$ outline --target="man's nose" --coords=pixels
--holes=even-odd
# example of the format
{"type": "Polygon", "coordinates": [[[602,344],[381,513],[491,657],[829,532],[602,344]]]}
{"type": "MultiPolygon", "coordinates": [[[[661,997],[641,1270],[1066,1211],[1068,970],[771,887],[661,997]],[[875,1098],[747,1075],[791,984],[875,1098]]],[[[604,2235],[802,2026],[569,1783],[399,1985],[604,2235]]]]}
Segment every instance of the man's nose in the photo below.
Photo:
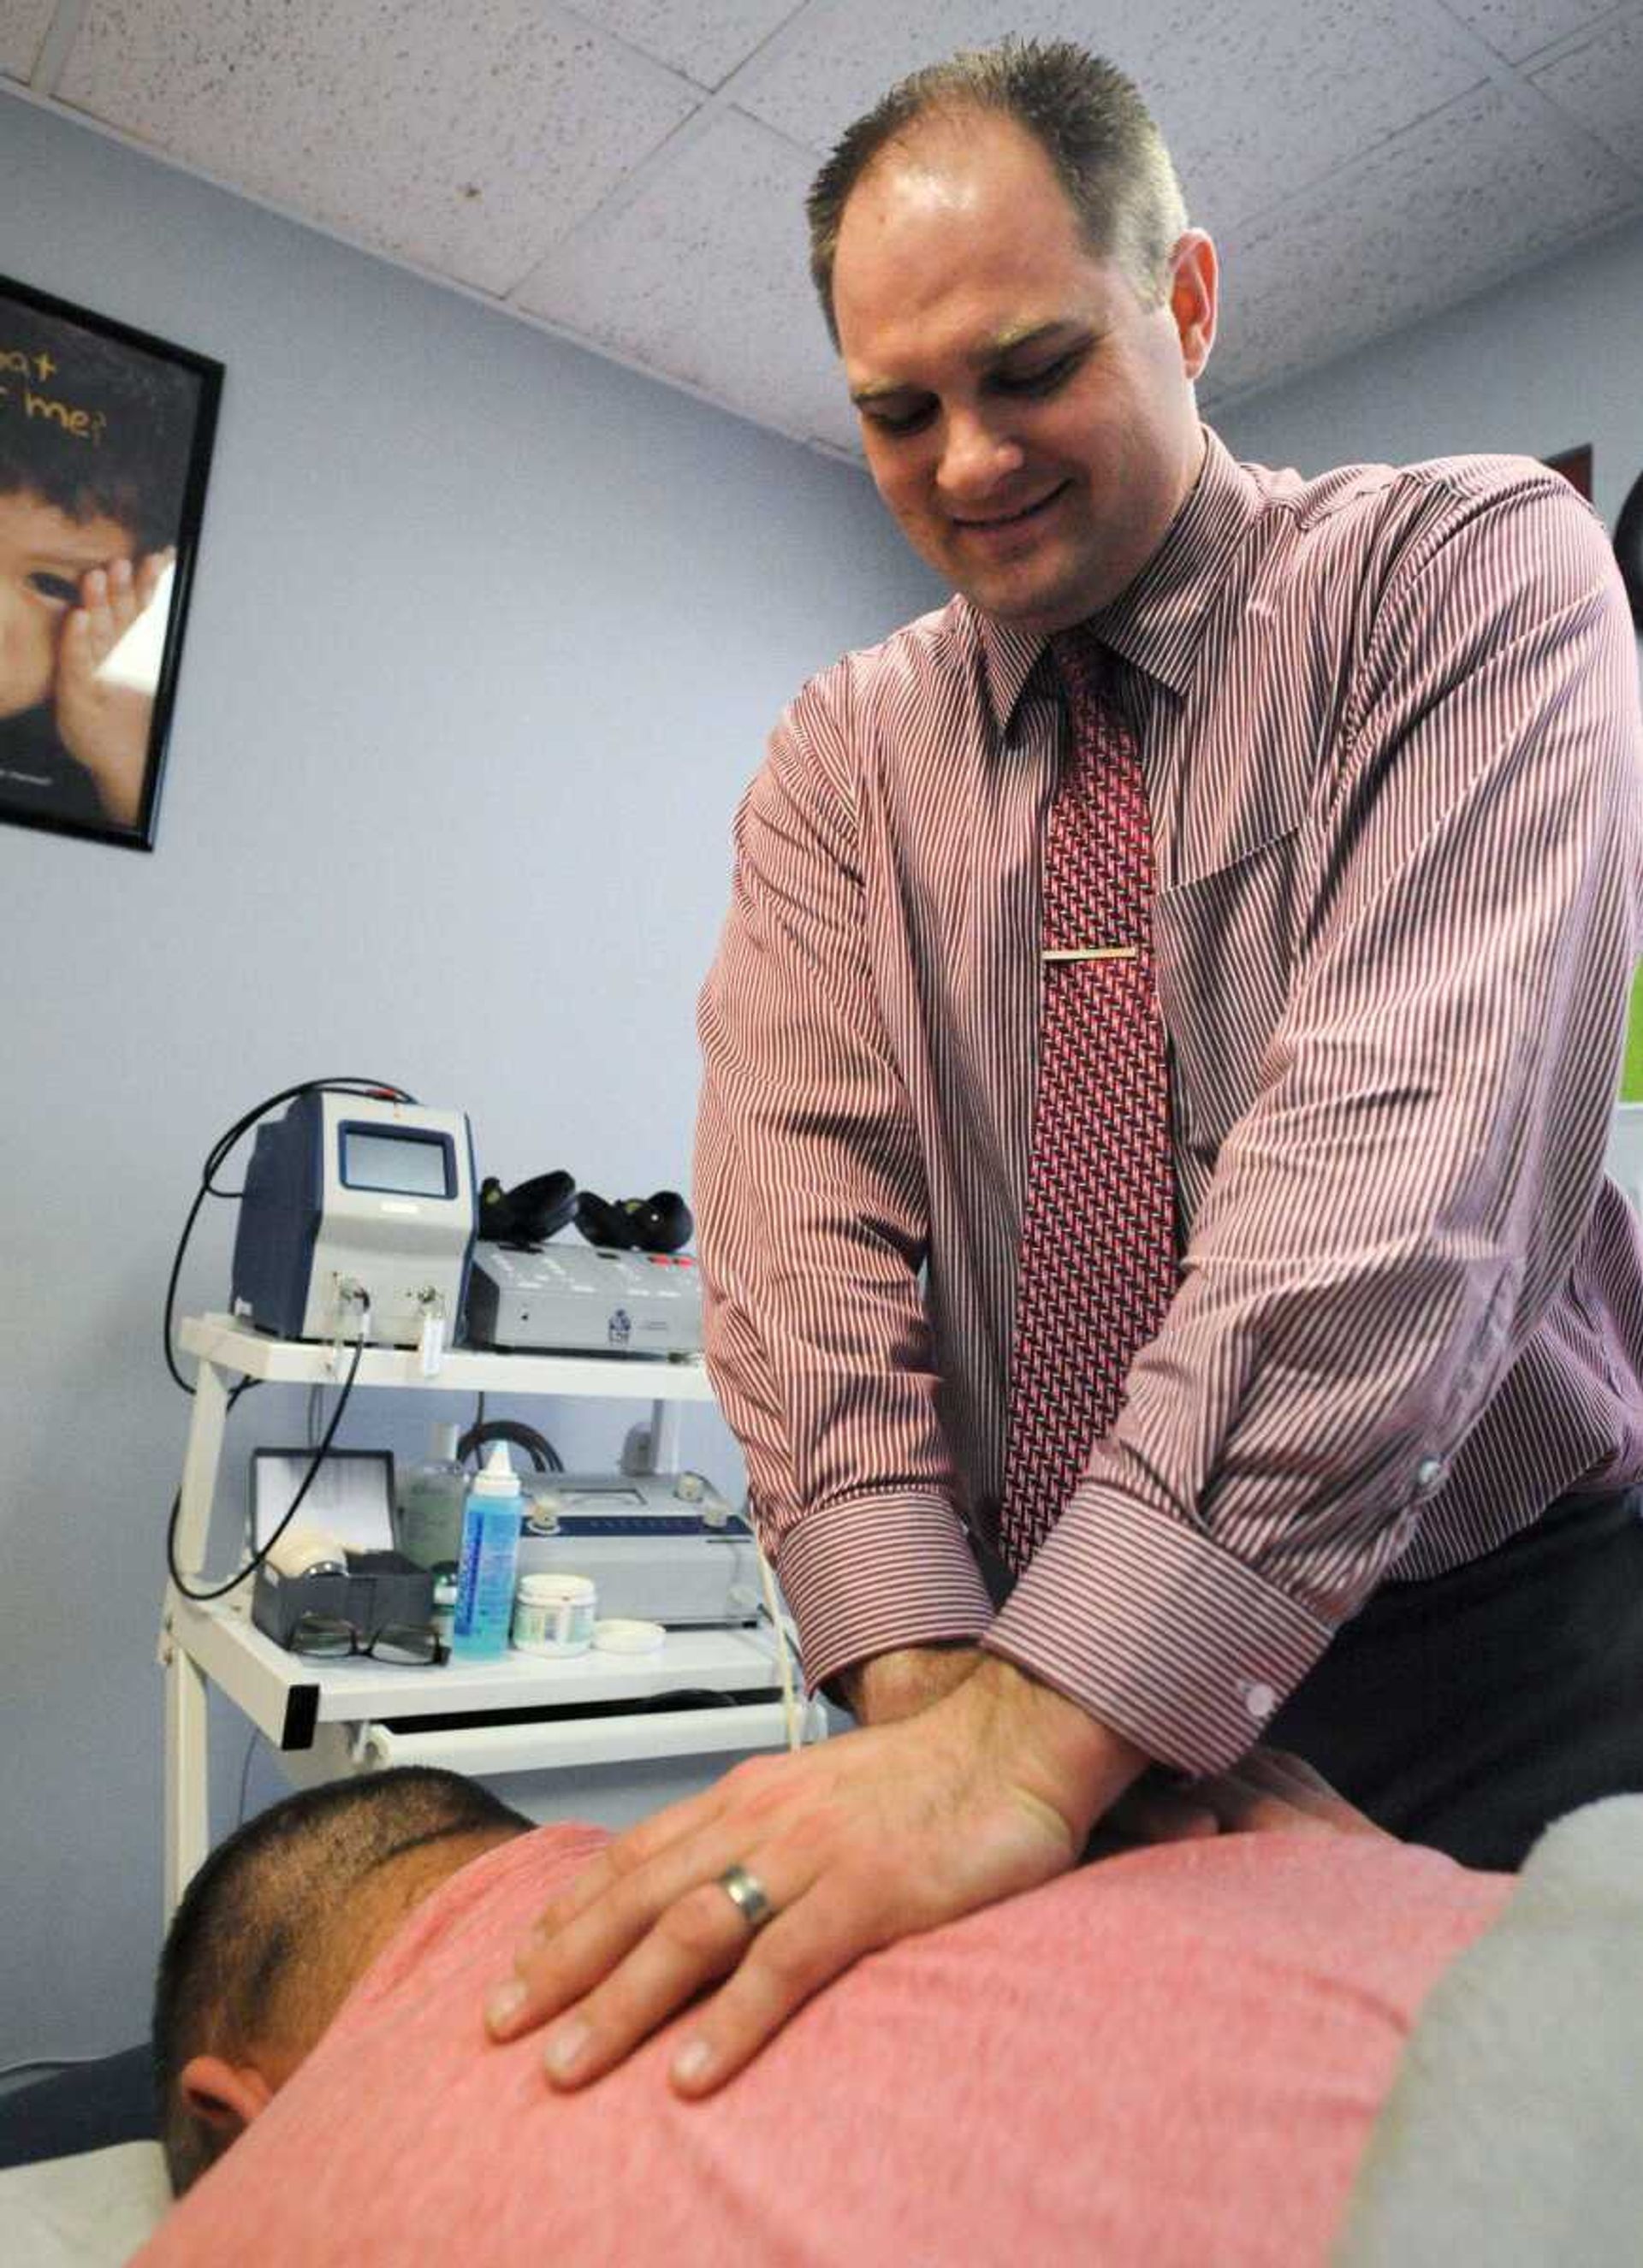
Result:
{"type": "Polygon", "coordinates": [[[944,498],[953,504],[985,498],[1020,469],[1024,453],[1020,444],[1005,427],[984,412],[954,411],[948,415],[937,482],[944,498]]]}

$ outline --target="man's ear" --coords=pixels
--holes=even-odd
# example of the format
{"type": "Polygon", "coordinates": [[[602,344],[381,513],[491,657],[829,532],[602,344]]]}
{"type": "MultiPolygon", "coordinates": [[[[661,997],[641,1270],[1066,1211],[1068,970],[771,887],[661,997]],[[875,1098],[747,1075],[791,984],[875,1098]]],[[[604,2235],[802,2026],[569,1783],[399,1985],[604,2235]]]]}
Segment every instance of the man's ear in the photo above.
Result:
{"type": "Polygon", "coordinates": [[[1184,370],[1190,381],[1197,381],[1207,363],[1216,332],[1219,290],[1219,264],[1212,240],[1201,230],[1190,229],[1177,240],[1171,255],[1170,310],[1181,347],[1184,370]]]}
{"type": "Polygon", "coordinates": [[[232,2140],[267,2107],[275,2090],[255,2064],[234,2064],[210,2053],[193,2057],[181,2070],[178,2085],[182,2102],[189,2114],[232,2140]]]}

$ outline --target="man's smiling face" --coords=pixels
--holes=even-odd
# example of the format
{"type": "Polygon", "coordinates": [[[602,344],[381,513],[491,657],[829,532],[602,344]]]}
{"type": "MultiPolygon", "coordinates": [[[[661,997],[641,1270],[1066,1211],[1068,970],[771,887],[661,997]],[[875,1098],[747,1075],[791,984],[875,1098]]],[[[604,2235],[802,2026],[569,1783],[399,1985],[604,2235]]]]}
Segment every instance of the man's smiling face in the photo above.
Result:
{"type": "Polygon", "coordinates": [[[1212,247],[1194,231],[1176,246],[1164,303],[1149,307],[1116,259],[1090,252],[1073,208],[1041,147],[1011,120],[989,112],[928,117],[879,155],[845,202],[833,272],[833,308],[873,481],[916,551],[982,608],[1000,619],[1046,633],[1083,619],[1119,594],[1153,555],[1197,475],[1203,446],[1192,387],[1212,342],[1216,276],[1212,247]]]}

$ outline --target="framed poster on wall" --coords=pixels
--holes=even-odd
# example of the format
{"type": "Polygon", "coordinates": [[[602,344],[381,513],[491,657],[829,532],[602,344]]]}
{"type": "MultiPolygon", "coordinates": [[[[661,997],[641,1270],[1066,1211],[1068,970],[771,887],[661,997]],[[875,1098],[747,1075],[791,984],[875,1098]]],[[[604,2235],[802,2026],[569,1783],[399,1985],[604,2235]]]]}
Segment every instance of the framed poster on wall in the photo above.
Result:
{"type": "Polygon", "coordinates": [[[219,363],[0,276],[0,821],[152,850],[223,374],[219,363]]]}

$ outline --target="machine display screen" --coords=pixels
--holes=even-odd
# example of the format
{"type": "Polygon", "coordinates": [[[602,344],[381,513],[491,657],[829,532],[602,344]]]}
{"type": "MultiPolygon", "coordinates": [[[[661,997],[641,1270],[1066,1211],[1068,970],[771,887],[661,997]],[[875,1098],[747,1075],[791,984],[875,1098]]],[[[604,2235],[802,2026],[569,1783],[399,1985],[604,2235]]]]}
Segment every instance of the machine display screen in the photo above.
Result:
{"type": "Polygon", "coordinates": [[[392,1132],[346,1124],[341,1130],[341,1181],[346,1188],[447,1199],[454,1194],[453,1155],[449,1137],[392,1132]]]}

